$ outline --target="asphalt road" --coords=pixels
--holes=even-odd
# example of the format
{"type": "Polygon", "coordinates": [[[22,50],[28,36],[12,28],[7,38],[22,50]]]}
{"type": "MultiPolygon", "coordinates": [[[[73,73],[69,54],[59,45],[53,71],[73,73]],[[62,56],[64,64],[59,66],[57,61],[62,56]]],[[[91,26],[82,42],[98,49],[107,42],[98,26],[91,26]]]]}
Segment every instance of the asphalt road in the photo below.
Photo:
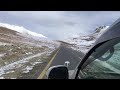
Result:
{"type": "Polygon", "coordinates": [[[65,60],[66,61],[69,61],[70,63],[69,68],[68,66],[68,70],[74,70],[78,64],[79,64],[82,59],[84,55],[82,52],[79,52],[74,50],[70,48],[65,47],[67,46],[61,45],[59,48],[59,50],[57,52],[50,61],[44,68],[42,71],[39,71],[39,74],[37,79],[45,79],[46,77],[45,78],[46,71],[47,71],[49,67],[57,65],[64,65],[65,60]]]}
{"type": "Polygon", "coordinates": [[[74,70],[77,65],[78,65],[82,58],[83,58],[84,54],[80,52],[78,52],[70,48],[66,48],[65,46],[61,46],[59,51],[53,61],[50,66],[61,65],[63,65],[65,61],[69,61],[70,62],[70,66],[67,68],[70,70],[74,70]]]}

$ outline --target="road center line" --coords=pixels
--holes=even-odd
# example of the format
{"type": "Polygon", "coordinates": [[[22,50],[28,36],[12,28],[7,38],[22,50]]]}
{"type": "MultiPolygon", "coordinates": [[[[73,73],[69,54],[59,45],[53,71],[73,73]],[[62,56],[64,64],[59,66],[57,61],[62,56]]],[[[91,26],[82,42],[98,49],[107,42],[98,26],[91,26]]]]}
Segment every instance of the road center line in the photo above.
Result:
{"type": "Polygon", "coordinates": [[[43,78],[46,73],[46,72],[50,66],[56,56],[60,49],[59,49],[52,58],[44,69],[37,79],[43,79],[43,78]]]}

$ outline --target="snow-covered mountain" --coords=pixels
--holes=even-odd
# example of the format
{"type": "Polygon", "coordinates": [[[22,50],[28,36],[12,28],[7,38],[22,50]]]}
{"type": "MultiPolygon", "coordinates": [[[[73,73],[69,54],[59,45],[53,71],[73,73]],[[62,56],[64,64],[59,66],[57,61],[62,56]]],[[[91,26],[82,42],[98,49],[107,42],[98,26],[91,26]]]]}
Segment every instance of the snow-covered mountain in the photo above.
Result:
{"type": "Polygon", "coordinates": [[[22,34],[20,35],[25,35],[27,37],[31,37],[35,39],[39,39],[38,40],[42,38],[48,38],[41,34],[38,34],[29,30],[28,30],[25,28],[21,26],[12,25],[5,23],[0,23],[0,27],[4,27],[18,32],[22,34]]]}
{"type": "Polygon", "coordinates": [[[11,79],[12,78],[25,78],[22,76],[26,76],[29,72],[29,71],[33,70],[34,73],[27,75],[27,79],[28,78],[32,78],[35,76],[31,76],[36,73],[37,72],[34,72],[39,70],[41,65],[44,64],[49,61],[50,55],[59,47],[60,43],[53,41],[49,39],[43,35],[42,34],[38,34],[36,33],[19,26],[7,24],[5,23],[0,23],[0,76],[1,80],[3,78],[11,79]],[[39,65],[39,67],[37,68],[33,68],[37,66],[35,65],[39,65]]]}
{"type": "Polygon", "coordinates": [[[94,33],[87,35],[88,36],[80,35],[80,34],[74,37],[69,38],[65,40],[64,41],[71,44],[72,45],[71,48],[75,50],[80,51],[84,53],[86,53],[91,47],[97,38],[105,31],[106,31],[106,29],[110,26],[101,26],[97,28],[96,28],[94,32],[94,33]]]}

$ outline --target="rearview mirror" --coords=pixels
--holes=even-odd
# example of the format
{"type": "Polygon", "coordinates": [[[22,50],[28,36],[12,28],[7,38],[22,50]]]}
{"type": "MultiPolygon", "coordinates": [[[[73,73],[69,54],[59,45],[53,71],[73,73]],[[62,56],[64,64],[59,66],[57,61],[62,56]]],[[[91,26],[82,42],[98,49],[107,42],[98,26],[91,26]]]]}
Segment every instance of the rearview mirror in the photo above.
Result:
{"type": "Polygon", "coordinates": [[[49,68],[46,74],[48,79],[68,79],[69,77],[68,68],[64,65],[56,65],[58,66],[53,66],[49,68]]]}

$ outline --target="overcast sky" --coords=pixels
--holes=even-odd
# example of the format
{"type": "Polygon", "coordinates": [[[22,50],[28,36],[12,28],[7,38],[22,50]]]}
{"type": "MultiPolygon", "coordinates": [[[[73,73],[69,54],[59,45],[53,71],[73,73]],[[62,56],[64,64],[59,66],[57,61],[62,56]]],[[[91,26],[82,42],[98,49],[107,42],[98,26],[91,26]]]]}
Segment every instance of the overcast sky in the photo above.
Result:
{"type": "Polygon", "coordinates": [[[120,17],[120,11],[0,11],[0,22],[2,23],[6,23],[15,25],[22,26],[29,30],[42,34],[47,37],[54,40],[59,39],[63,39],[71,37],[73,35],[79,34],[80,33],[84,35],[91,33],[95,30],[95,28],[101,25],[111,25],[114,21],[120,17]]]}

